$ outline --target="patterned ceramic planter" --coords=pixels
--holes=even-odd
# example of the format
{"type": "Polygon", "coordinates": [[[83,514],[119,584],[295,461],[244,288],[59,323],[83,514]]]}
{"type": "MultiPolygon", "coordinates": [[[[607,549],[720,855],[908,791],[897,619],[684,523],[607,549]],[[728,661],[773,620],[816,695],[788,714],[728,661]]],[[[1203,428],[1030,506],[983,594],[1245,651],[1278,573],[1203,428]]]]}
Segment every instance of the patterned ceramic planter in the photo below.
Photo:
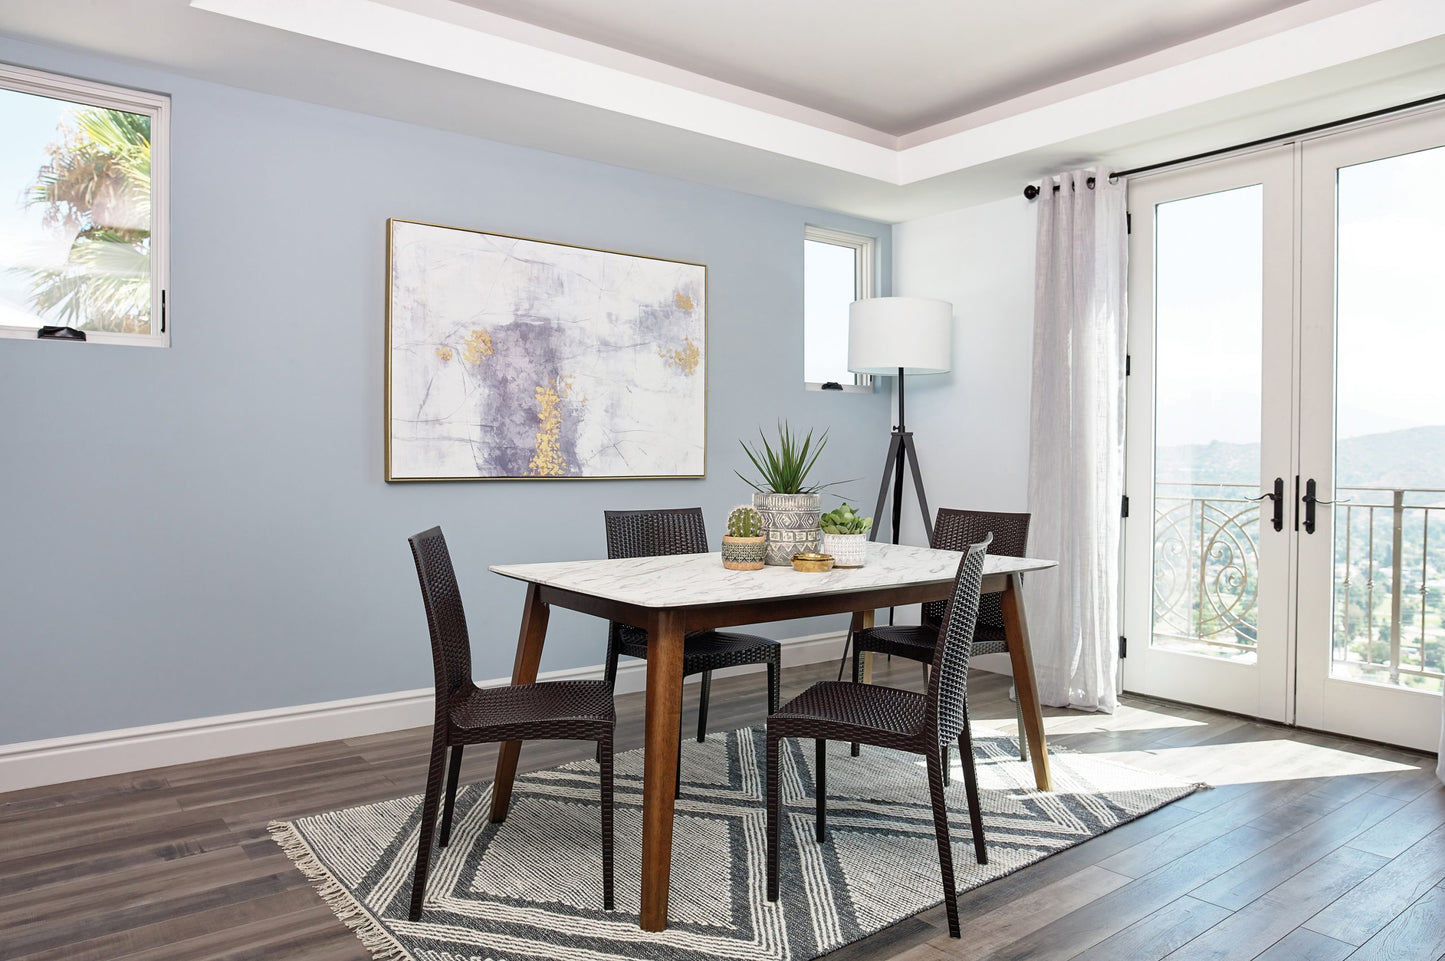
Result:
{"type": "Polygon", "coordinates": [[[736,537],[723,535],[721,551],[723,566],[731,570],[747,571],[758,570],[764,567],[767,553],[767,536],[747,537],[736,537]]]}
{"type": "Polygon", "coordinates": [[[822,552],[834,556],[836,568],[858,568],[864,566],[868,533],[848,534],[837,534],[824,532],[822,536],[822,552]]]}
{"type": "Polygon", "coordinates": [[[821,515],[821,496],[817,494],[784,494],[759,492],[753,495],[753,503],[763,516],[767,542],[767,565],[790,566],[792,556],[798,552],[818,551],[821,545],[821,532],[819,528],[819,519],[821,515]]]}

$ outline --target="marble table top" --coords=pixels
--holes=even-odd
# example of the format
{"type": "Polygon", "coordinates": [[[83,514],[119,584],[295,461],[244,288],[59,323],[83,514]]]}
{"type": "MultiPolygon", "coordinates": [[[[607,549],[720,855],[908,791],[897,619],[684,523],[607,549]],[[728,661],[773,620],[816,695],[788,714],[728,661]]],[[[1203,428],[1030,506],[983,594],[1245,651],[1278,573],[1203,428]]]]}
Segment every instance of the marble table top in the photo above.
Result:
{"type": "MultiPolygon", "coordinates": [[[[837,569],[823,573],[801,573],[789,567],[770,566],[758,571],[731,571],[722,566],[720,553],[490,566],[492,572],[515,579],[649,608],[678,607],[772,599],[804,595],[842,593],[870,589],[952,582],[962,556],[957,552],[901,545],[869,543],[866,564],[859,569],[837,569]]],[[[1044,570],[1056,566],[1056,561],[988,555],[984,574],[998,574],[1044,570]]]]}

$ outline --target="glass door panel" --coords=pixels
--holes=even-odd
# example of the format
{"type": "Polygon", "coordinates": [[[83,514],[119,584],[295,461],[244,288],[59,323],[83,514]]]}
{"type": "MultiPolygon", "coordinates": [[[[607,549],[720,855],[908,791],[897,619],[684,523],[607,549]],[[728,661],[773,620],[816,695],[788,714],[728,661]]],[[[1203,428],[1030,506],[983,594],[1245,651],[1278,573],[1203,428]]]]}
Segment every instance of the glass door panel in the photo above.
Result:
{"type": "Polygon", "coordinates": [[[1288,150],[1277,149],[1187,172],[1131,183],[1130,310],[1127,488],[1132,500],[1126,534],[1126,636],[1131,640],[1123,671],[1127,690],[1284,720],[1287,706],[1288,608],[1280,587],[1288,581],[1288,540],[1274,528],[1274,501],[1258,499],[1261,491],[1273,492],[1274,478],[1291,476],[1289,437],[1291,287],[1287,266],[1293,253],[1288,208],[1291,201],[1292,165],[1288,150]]]}
{"type": "Polygon", "coordinates": [[[1152,646],[1254,664],[1257,646],[1259,505],[1261,397],[1263,185],[1253,185],[1158,204],[1155,209],[1155,383],[1154,562],[1152,646]]]}
{"type": "Polygon", "coordinates": [[[1445,351],[1445,295],[1438,280],[1445,257],[1445,199],[1436,188],[1445,177],[1445,120],[1427,116],[1306,144],[1302,151],[1305,198],[1302,266],[1305,334],[1302,342],[1301,483],[1314,481],[1318,498],[1315,529],[1301,534],[1299,723],[1425,749],[1437,744],[1445,653],[1445,394],[1439,387],[1445,351]]]}

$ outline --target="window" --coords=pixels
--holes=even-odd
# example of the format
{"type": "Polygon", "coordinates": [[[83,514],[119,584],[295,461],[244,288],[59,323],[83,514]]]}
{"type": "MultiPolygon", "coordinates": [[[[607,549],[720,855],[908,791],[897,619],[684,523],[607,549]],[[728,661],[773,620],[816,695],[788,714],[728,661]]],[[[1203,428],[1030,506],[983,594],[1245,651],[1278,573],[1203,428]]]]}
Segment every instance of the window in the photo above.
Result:
{"type": "Polygon", "coordinates": [[[0,65],[0,270],[0,336],[35,338],[43,327],[75,328],[90,342],[166,346],[166,162],[169,98],[34,71],[0,65]]]}
{"type": "Polygon", "coordinates": [[[874,262],[874,238],[807,225],[804,244],[804,380],[809,389],[822,389],[825,384],[837,384],[848,390],[872,390],[871,376],[850,374],[847,367],[849,305],[852,301],[873,296],[874,262]]]}

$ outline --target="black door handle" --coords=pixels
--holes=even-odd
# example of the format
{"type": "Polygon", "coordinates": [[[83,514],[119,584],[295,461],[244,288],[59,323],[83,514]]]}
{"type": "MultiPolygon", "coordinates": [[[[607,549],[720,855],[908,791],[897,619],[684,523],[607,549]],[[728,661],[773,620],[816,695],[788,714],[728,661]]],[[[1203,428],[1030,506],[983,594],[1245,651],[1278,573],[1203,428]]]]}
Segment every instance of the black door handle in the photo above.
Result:
{"type": "Polygon", "coordinates": [[[1316,526],[1316,516],[1315,509],[1317,505],[1332,505],[1338,503],[1347,503],[1349,499],[1343,500],[1321,500],[1316,496],[1317,485],[1315,479],[1310,478],[1306,481],[1304,494],[1301,499],[1305,506],[1304,517],[1304,529],[1307,534],[1313,534],[1316,526]]]}
{"type": "Polygon", "coordinates": [[[1277,477],[1274,481],[1272,491],[1250,499],[1256,501],[1268,498],[1273,502],[1272,515],[1272,527],[1277,532],[1283,530],[1283,505],[1284,481],[1282,477],[1277,477]]]}

